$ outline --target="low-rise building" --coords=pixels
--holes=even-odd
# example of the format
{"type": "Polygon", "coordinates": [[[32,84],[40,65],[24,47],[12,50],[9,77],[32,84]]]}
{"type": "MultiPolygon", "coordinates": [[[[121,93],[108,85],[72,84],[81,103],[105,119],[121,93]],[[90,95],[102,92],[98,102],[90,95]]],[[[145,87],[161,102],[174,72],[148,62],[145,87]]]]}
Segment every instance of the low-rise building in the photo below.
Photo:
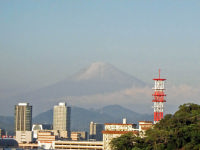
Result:
{"type": "Polygon", "coordinates": [[[136,129],[136,124],[127,124],[125,119],[124,121],[123,119],[123,123],[105,123],[105,129],[106,130],[102,131],[103,135],[103,145],[105,150],[111,150],[110,143],[113,138],[116,138],[124,134],[131,132],[136,135],[140,134],[139,133],[138,129],[136,129]]]}
{"type": "Polygon", "coordinates": [[[74,141],[80,141],[81,137],[81,134],[77,132],[71,132],[71,140],[74,141]]]}
{"type": "Polygon", "coordinates": [[[56,137],[52,131],[39,131],[38,134],[38,146],[39,148],[48,149],[53,149],[54,147],[54,142],[56,139],[56,137]]]}
{"type": "Polygon", "coordinates": [[[18,146],[18,148],[25,149],[38,149],[38,143],[19,143],[18,146]]]}
{"type": "Polygon", "coordinates": [[[146,130],[147,130],[153,127],[153,122],[151,121],[138,121],[139,123],[139,133],[140,137],[145,137],[145,134],[146,130]]]}
{"type": "Polygon", "coordinates": [[[52,130],[52,125],[50,124],[34,124],[32,125],[33,137],[35,139],[37,139],[37,132],[43,130],[52,130]]]}
{"type": "Polygon", "coordinates": [[[87,140],[87,132],[85,131],[75,131],[71,132],[71,140],[76,141],[80,141],[87,140]]]}
{"type": "Polygon", "coordinates": [[[17,142],[20,143],[28,143],[32,142],[32,138],[33,140],[32,135],[32,131],[16,131],[16,137],[15,137],[17,142]]]}
{"type": "Polygon", "coordinates": [[[54,144],[55,148],[54,146],[54,149],[66,149],[71,150],[73,149],[76,150],[74,149],[79,150],[103,150],[103,142],[101,141],[55,141],[54,144]]]}

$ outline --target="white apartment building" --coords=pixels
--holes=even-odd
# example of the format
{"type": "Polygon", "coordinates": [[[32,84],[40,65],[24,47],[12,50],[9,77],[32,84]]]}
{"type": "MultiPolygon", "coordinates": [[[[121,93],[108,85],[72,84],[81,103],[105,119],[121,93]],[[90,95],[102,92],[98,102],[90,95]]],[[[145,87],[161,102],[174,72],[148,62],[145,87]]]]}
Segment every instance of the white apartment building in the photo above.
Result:
{"type": "Polygon", "coordinates": [[[111,148],[109,144],[113,138],[116,138],[120,136],[129,132],[131,132],[135,134],[136,135],[140,134],[139,133],[138,129],[136,129],[136,124],[127,124],[125,119],[123,119],[123,123],[105,123],[105,129],[106,130],[102,131],[103,135],[103,142],[104,150],[111,150],[111,148]]]}

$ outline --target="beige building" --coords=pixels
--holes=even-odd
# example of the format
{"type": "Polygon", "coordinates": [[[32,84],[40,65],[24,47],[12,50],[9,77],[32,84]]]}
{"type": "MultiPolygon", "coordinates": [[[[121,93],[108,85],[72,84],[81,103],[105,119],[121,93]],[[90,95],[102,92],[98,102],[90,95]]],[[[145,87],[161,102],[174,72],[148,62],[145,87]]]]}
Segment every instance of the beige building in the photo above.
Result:
{"type": "Polygon", "coordinates": [[[48,149],[53,149],[54,147],[54,142],[56,139],[56,135],[55,137],[54,132],[50,131],[46,131],[42,130],[44,131],[38,131],[38,136],[37,134],[38,138],[37,141],[38,139],[38,146],[39,148],[48,149]]]}
{"type": "Polygon", "coordinates": [[[140,137],[145,137],[145,134],[146,130],[147,130],[153,127],[153,122],[151,121],[139,121],[139,133],[140,137]]]}
{"type": "Polygon", "coordinates": [[[55,141],[54,144],[54,149],[61,149],[76,150],[103,150],[103,142],[99,141],[98,142],[96,141],[55,141]]]}
{"type": "Polygon", "coordinates": [[[31,131],[32,125],[32,106],[29,105],[29,103],[18,103],[18,105],[15,105],[15,131],[31,131]]]}
{"type": "Polygon", "coordinates": [[[103,136],[102,132],[104,129],[104,124],[97,123],[93,122],[90,122],[90,129],[89,136],[89,140],[98,141],[102,141],[103,140],[103,136]]]}
{"type": "Polygon", "coordinates": [[[80,141],[87,140],[87,132],[85,131],[75,131],[71,132],[71,139],[74,141],[80,141]]]}
{"type": "Polygon", "coordinates": [[[80,141],[81,139],[81,134],[78,132],[71,132],[71,140],[74,141],[80,141]]]}
{"type": "Polygon", "coordinates": [[[70,132],[70,122],[71,108],[66,106],[66,103],[62,102],[61,101],[58,105],[54,106],[53,117],[53,130],[58,130],[61,134],[65,136],[64,138],[66,138],[65,134],[67,134],[67,138],[69,138],[71,133],[70,132]],[[65,132],[66,131],[68,132],[65,132]]]}
{"type": "Polygon", "coordinates": [[[18,148],[23,149],[38,149],[38,143],[19,143],[18,146],[18,148]]]}
{"type": "Polygon", "coordinates": [[[120,136],[129,132],[131,132],[135,134],[136,135],[140,134],[139,133],[138,129],[136,129],[136,124],[127,124],[125,119],[124,121],[123,119],[123,123],[105,123],[105,129],[106,130],[102,131],[103,135],[103,142],[104,150],[111,150],[110,143],[113,138],[116,138],[120,136]]]}
{"type": "Polygon", "coordinates": [[[31,130],[32,124],[32,106],[29,105],[29,103],[18,103],[18,105],[15,105],[15,131],[16,135],[15,137],[17,142],[20,143],[28,143],[32,141],[32,134],[31,130]]]}
{"type": "Polygon", "coordinates": [[[19,143],[28,143],[32,142],[32,131],[16,131],[16,141],[19,143]]]}

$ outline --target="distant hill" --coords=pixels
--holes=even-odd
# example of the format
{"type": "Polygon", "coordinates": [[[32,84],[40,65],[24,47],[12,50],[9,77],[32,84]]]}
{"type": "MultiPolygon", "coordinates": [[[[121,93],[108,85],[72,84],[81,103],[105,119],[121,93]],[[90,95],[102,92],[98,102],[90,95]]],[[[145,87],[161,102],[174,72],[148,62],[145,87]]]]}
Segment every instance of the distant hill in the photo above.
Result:
{"type": "MultiPolygon", "coordinates": [[[[71,126],[73,131],[78,130],[90,131],[89,130],[89,125],[91,121],[93,121],[99,123],[120,123],[122,122],[122,118],[127,118],[127,122],[130,123],[138,123],[138,121],[143,120],[153,120],[153,113],[152,115],[144,114],[140,114],[125,108],[118,105],[110,105],[108,106],[107,106],[97,110],[91,109],[90,110],[78,107],[72,107],[71,114],[71,126]]],[[[53,111],[52,109],[47,111],[40,114],[33,118],[33,123],[39,123],[52,124],[53,120],[53,111]]],[[[14,117],[12,117],[0,116],[0,128],[2,128],[6,130],[9,134],[13,134],[14,132],[14,117]]]]}
{"type": "MultiPolygon", "coordinates": [[[[90,95],[110,93],[133,87],[137,87],[141,88],[146,86],[146,83],[145,83],[139,79],[133,76],[121,71],[112,65],[106,63],[98,62],[90,65],[88,68],[84,69],[70,77],[67,77],[66,79],[52,85],[27,93],[19,95],[16,99],[26,100],[33,105],[34,105],[34,108],[35,112],[41,112],[42,108],[47,110],[48,105],[51,106],[58,102],[58,99],[65,97],[78,96],[86,96],[90,95]]],[[[77,105],[72,102],[74,101],[70,101],[71,105],[77,105]]]]}
{"type": "Polygon", "coordinates": [[[1,129],[5,129],[8,133],[8,134],[13,135],[14,131],[13,133],[14,129],[14,117],[8,116],[0,116],[0,127],[1,129]]]}
{"type": "Polygon", "coordinates": [[[127,118],[127,121],[131,123],[137,123],[137,121],[144,120],[153,120],[153,113],[152,115],[144,114],[137,113],[133,111],[123,107],[119,105],[108,105],[110,106],[106,106],[101,109],[98,110],[99,113],[111,116],[113,119],[114,117],[117,122],[121,122],[122,120],[122,118],[127,118]]]}
{"type": "MultiPolygon", "coordinates": [[[[5,100],[8,101],[4,106],[5,107],[0,106],[0,111],[3,115],[4,112],[11,113],[11,109],[6,108],[12,108],[15,103],[22,102],[29,102],[33,107],[34,115],[49,110],[52,106],[61,101],[66,101],[70,103],[70,105],[78,105],[79,107],[92,108],[98,105],[98,103],[101,103],[101,107],[112,104],[121,104],[115,102],[115,98],[111,99],[112,103],[107,104],[106,100],[100,102],[97,98],[99,96],[108,94],[113,93],[115,96],[118,91],[125,90],[131,88],[143,88],[147,86],[147,84],[139,79],[122,71],[118,69],[113,65],[101,62],[97,62],[90,65],[90,66],[69,77],[54,84],[50,85],[46,87],[42,87],[36,90],[27,93],[23,93],[16,96],[9,97],[5,100]],[[93,95],[95,97],[89,97],[93,95]]],[[[122,98],[125,102],[127,99],[122,98]]],[[[134,99],[138,99],[135,96],[134,99]]]]}
{"type": "Polygon", "coordinates": [[[78,96],[95,94],[102,93],[106,93],[120,90],[125,88],[136,87],[144,87],[146,84],[142,81],[133,76],[121,71],[112,65],[106,63],[99,62],[91,64],[88,68],[82,70],[76,74],[61,81],[52,85],[40,89],[30,93],[25,94],[25,96],[27,96],[37,98],[54,98],[66,96],[78,96]]]}
{"type": "MultiPolygon", "coordinates": [[[[96,110],[91,110],[93,109],[88,110],[83,108],[76,107],[72,107],[71,118],[71,124],[72,130],[84,130],[88,131],[89,129],[89,123],[92,121],[100,123],[104,123],[108,122],[112,123],[113,122],[117,123],[122,122],[122,118],[127,118],[127,121],[130,123],[139,123],[136,121],[145,120],[153,120],[153,115],[141,114],[137,113],[125,108],[118,105],[112,105],[104,107],[102,109],[96,110]]],[[[33,118],[33,122],[38,123],[52,123],[53,121],[53,111],[52,109],[40,114],[33,118]]]]}

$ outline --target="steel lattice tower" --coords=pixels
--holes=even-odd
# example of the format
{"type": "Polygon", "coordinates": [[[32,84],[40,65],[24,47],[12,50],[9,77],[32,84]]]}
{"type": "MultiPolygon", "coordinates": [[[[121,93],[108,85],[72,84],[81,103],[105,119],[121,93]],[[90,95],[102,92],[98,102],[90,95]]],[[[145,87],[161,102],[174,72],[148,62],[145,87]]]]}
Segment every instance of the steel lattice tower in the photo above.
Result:
{"type": "Polygon", "coordinates": [[[155,93],[151,95],[155,98],[151,101],[154,103],[153,109],[154,107],[154,124],[155,124],[160,121],[163,117],[164,102],[165,102],[167,101],[163,98],[166,96],[164,92],[165,88],[164,85],[164,81],[167,79],[164,79],[160,78],[160,68],[159,71],[159,78],[155,78],[153,79],[155,82],[155,84],[153,88],[154,92],[155,93]]]}

